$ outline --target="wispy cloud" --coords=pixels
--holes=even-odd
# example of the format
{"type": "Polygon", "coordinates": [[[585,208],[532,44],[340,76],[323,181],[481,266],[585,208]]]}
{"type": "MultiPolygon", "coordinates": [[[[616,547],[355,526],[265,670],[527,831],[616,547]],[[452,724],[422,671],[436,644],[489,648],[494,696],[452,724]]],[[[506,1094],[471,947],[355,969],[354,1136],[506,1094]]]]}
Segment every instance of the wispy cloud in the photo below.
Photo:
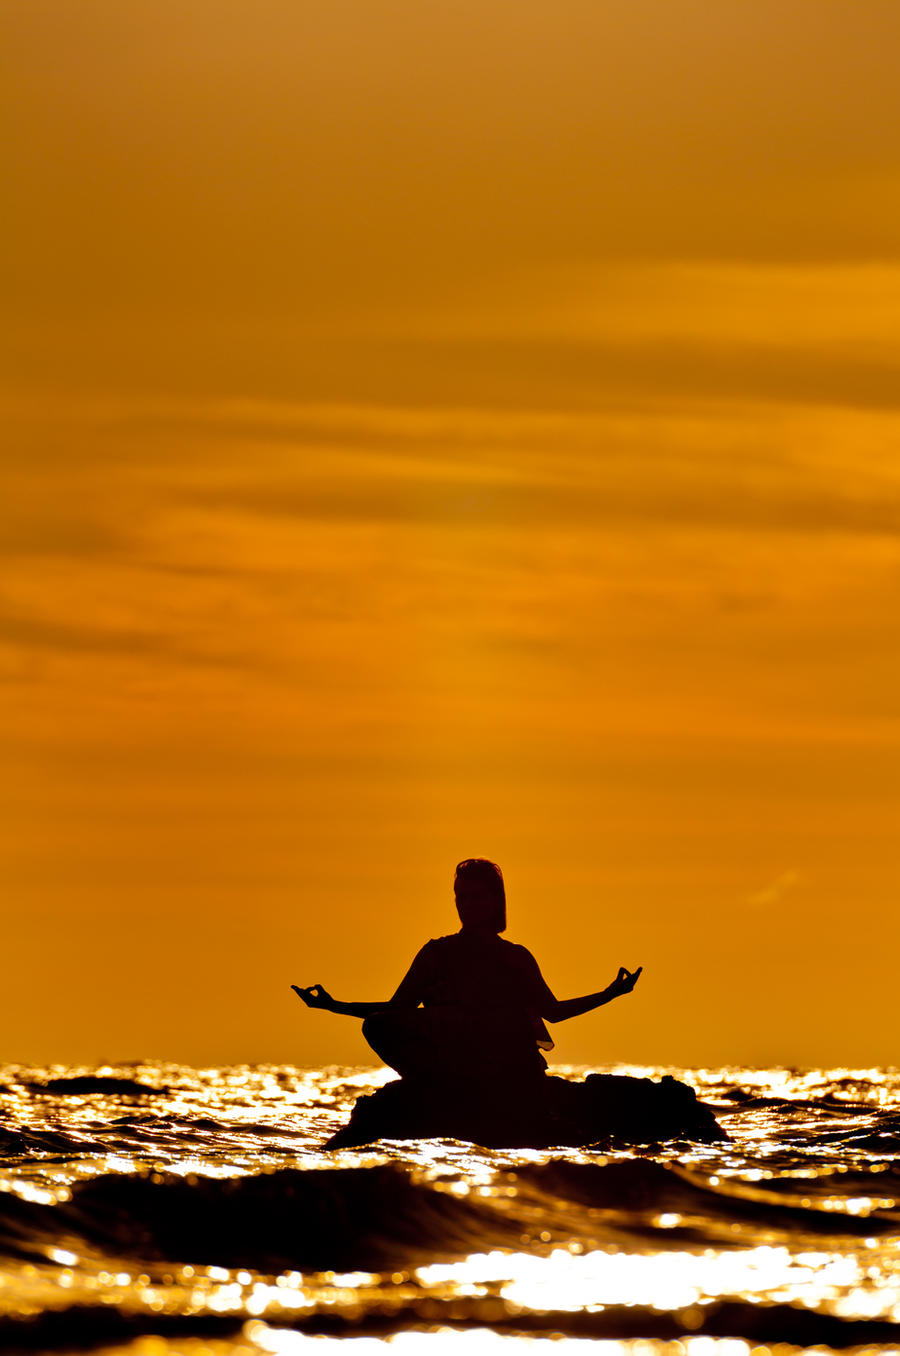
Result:
{"type": "Polygon", "coordinates": [[[752,909],[764,909],[773,907],[781,902],[788,893],[803,883],[804,877],[802,873],[794,869],[783,871],[767,885],[753,892],[746,897],[746,902],[752,909]]]}
{"type": "Polygon", "coordinates": [[[48,697],[79,689],[88,707],[103,689],[105,659],[170,678],[166,700],[186,710],[185,667],[207,668],[210,712],[216,707],[214,671],[246,674],[243,698],[279,705],[292,685],[308,705],[286,715],[292,726],[370,704],[373,719],[416,721],[467,702],[485,721],[503,684],[516,684],[533,710],[532,729],[556,727],[558,703],[598,726],[731,729],[740,737],[805,725],[819,730],[829,714],[845,731],[883,720],[897,667],[888,628],[900,521],[900,468],[889,452],[900,426],[893,414],[717,400],[605,413],[317,405],[272,401],[100,402],[53,411],[47,457],[9,468],[6,504],[5,645],[16,652],[66,655],[75,669],[40,676],[48,697]],[[55,493],[42,515],[41,486],[49,478],[55,493]],[[712,686],[701,704],[695,692],[701,677],[712,686]],[[70,459],[57,457],[62,426],[70,459]],[[859,672],[850,675],[842,656],[855,656],[859,672]]]}

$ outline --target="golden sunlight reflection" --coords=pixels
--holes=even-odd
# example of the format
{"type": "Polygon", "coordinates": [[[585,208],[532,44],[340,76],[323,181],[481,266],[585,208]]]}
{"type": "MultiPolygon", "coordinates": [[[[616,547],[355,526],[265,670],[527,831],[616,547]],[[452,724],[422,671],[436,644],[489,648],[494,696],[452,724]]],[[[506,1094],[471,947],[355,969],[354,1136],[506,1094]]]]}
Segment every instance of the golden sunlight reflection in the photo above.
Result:
{"type": "MultiPolygon", "coordinates": [[[[459,1329],[431,1324],[385,1337],[306,1334],[270,1326],[260,1320],[250,1320],[238,1339],[140,1337],[126,1345],[106,1346],[94,1350],[93,1356],[306,1356],[387,1356],[391,1353],[412,1356],[423,1350],[438,1356],[472,1356],[472,1351],[510,1353],[527,1343],[527,1351],[535,1356],[799,1356],[809,1349],[788,1343],[759,1344],[736,1338],[690,1337],[672,1341],[588,1339],[557,1334],[546,1337],[499,1333],[489,1328],[476,1326],[459,1329]]],[[[897,1349],[862,1345],[853,1348],[853,1356],[882,1356],[897,1349]]],[[[826,1354],[830,1349],[820,1345],[813,1350],[826,1354]]]]}
{"type": "MultiPolygon", "coordinates": [[[[102,1093],[84,1090],[90,1070],[0,1068],[0,1099],[9,1124],[23,1127],[23,1142],[0,1186],[16,1209],[59,1210],[62,1227],[52,1241],[39,1234],[27,1259],[7,1263],[0,1289],[0,1320],[75,1305],[111,1305],[143,1322],[155,1315],[243,1323],[241,1339],[208,1341],[205,1353],[283,1352],[332,1339],[309,1332],[285,1332],[283,1325],[394,1323],[416,1341],[452,1345],[464,1335],[441,1325],[460,1322],[538,1329],[559,1317],[627,1308],[662,1314],[685,1333],[696,1332],[719,1302],[814,1309],[836,1321],[900,1321],[900,1261],[895,1248],[895,1158],[880,1156],[869,1131],[892,1123],[900,1089],[895,1073],[854,1070],[693,1070],[686,1077],[724,1120],[731,1138],[718,1144],[572,1150],[487,1150],[455,1140],[395,1142],[331,1155],[320,1144],[346,1116],[353,1100],[385,1082],[385,1074],[343,1067],[317,1072],[276,1065],[195,1071],[180,1065],[147,1063],[104,1068],[102,1093]],[[293,1251],[293,1222],[287,1219],[288,1252],[264,1262],[204,1251],[203,1260],[135,1260],[107,1255],[104,1239],[84,1236],[79,1193],[97,1179],[114,1200],[119,1179],[139,1179],[162,1206],[194,1192],[199,1207],[258,1188],[269,1213],[270,1173],[324,1200],[325,1216],[347,1170],[383,1173],[374,1204],[382,1230],[400,1183],[414,1220],[420,1205],[437,1230],[421,1250],[353,1253],[333,1271],[317,1270],[293,1251]],[[603,1195],[622,1175],[642,1184],[639,1196],[603,1195]],[[865,1133],[859,1149],[842,1141],[852,1126],[865,1133]],[[568,1182],[586,1184],[584,1201],[566,1195],[568,1182]],[[61,1137],[71,1139],[72,1152],[60,1155],[61,1137]]],[[[697,1336],[663,1348],[688,1356],[748,1350],[697,1336]]],[[[128,1355],[190,1356],[201,1349],[159,1337],[159,1346],[130,1347],[128,1355]]],[[[351,1338],[404,1349],[400,1332],[393,1337],[351,1338]]],[[[306,1206],[285,1197],[301,1231],[306,1206]]],[[[603,1343],[632,1356],[652,1347],[603,1343]]],[[[230,1246],[244,1248],[241,1226],[230,1246]]]]}
{"type": "MultiPolygon", "coordinates": [[[[501,1284],[499,1294],[515,1309],[540,1311],[594,1309],[608,1305],[639,1305],[661,1310],[678,1310],[725,1295],[756,1296],[787,1302],[802,1298],[812,1279],[834,1299],[841,1298],[842,1313],[853,1312],[853,1298],[863,1273],[853,1258],[822,1255],[805,1265],[785,1247],[763,1247],[716,1253],[665,1252],[646,1255],[595,1251],[574,1257],[568,1249],[556,1249],[547,1255],[493,1253],[471,1257],[464,1263],[423,1267],[415,1275],[425,1284],[460,1288],[501,1284]]],[[[893,1305],[900,1301],[900,1292],[894,1285],[889,1296],[882,1292],[881,1301],[893,1305]]],[[[867,1303],[862,1312],[871,1312],[867,1303]]]]}
{"type": "Polygon", "coordinates": [[[23,1200],[45,1205],[54,1205],[70,1198],[70,1194],[65,1187],[54,1190],[43,1189],[31,1181],[15,1178],[7,1181],[0,1181],[0,1190],[17,1196],[23,1200]]]}
{"type": "MultiPolygon", "coordinates": [[[[346,1341],[352,1341],[351,1356],[374,1356],[385,1351],[415,1354],[423,1346],[436,1353],[457,1353],[465,1350],[471,1356],[474,1342],[478,1351],[507,1351],[527,1340],[529,1351],[536,1350],[542,1353],[595,1353],[599,1356],[752,1356],[764,1356],[768,1349],[733,1340],[689,1339],[685,1342],[609,1341],[567,1337],[558,1334],[550,1338],[498,1333],[490,1329],[477,1327],[460,1330],[436,1325],[386,1337],[332,1338],[282,1332],[262,1324],[249,1324],[245,1328],[245,1336],[255,1344],[255,1349],[277,1356],[290,1356],[296,1352],[319,1352],[339,1341],[346,1356],[346,1341]]],[[[791,1348],[781,1347],[779,1351],[788,1352],[791,1348]]]]}

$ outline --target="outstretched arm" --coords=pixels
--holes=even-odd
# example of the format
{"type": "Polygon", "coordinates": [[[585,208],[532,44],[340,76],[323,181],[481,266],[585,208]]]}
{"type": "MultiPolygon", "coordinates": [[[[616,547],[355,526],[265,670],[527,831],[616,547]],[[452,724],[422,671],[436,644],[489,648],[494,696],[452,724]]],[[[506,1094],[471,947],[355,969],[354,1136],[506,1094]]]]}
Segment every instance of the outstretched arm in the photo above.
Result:
{"type": "Polygon", "coordinates": [[[556,1000],[548,989],[549,998],[541,1009],[541,1016],[554,1023],[586,1013],[606,1004],[621,995],[631,992],[643,969],[639,966],[634,972],[630,972],[624,967],[620,967],[617,977],[607,988],[596,993],[566,1000],[556,1000]]]}
{"type": "Polygon", "coordinates": [[[342,1002],[333,998],[321,985],[316,984],[306,988],[295,985],[291,986],[307,1006],[363,1019],[388,1007],[416,1007],[423,999],[430,963],[427,943],[413,960],[409,970],[389,1002],[342,1002]]]}
{"type": "Polygon", "coordinates": [[[315,985],[305,988],[293,984],[292,988],[307,1006],[363,1019],[373,1013],[381,1010],[389,1005],[383,1002],[342,1002],[333,998],[321,985],[315,985]]]}

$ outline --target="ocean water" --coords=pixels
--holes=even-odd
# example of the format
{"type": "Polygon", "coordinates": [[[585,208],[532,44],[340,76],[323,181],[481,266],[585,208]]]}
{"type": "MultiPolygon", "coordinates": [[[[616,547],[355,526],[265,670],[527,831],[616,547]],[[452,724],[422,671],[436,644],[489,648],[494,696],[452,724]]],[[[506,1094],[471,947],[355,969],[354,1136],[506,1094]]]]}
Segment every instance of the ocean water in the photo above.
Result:
{"type": "MultiPolygon", "coordinates": [[[[0,1351],[127,1353],[133,1356],[252,1356],[344,1350],[346,1356],[400,1353],[510,1352],[522,1347],[552,1356],[576,1352],[730,1356],[799,1350],[900,1350],[900,1072],[883,1070],[681,1069],[610,1068],[608,1072],[681,1077],[713,1108],[730,1139],[725,1143],[594,1150],[488,1150],[453,1140],[379,1144],[375,1149],[324,1153],[319,1146],[346,1118],[354,1099],[387,1079],[386,1071],[255,1066],[196,1070],[177,1064],[141,1063],[103,1068],[0,1067],[0,1351]]],[[[584,1070],[556,1069],[576,1079],[584,1070]]]]}

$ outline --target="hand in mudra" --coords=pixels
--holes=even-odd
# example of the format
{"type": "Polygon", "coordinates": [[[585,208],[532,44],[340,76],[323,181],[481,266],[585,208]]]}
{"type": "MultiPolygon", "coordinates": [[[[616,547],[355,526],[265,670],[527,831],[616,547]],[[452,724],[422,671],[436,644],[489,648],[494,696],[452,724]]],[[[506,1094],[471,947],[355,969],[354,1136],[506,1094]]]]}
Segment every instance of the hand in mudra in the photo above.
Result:
{"type": "Polygon", "coordinates": [[[642,972],[642,966],[639,966],[634,972],[630,972],[626,967],[620,967],[616,978],[610,987],[614,990],[617,996],[631,992],[642,972]]]}
{"type": "Polygon", "coordinates": [[[308,1006],[314,1008],[331,1009],[334,1001],[329,993],[320,985],[316,984],[306,988],[295,985],[290,986],[304,1002],[308,1006]]]}

